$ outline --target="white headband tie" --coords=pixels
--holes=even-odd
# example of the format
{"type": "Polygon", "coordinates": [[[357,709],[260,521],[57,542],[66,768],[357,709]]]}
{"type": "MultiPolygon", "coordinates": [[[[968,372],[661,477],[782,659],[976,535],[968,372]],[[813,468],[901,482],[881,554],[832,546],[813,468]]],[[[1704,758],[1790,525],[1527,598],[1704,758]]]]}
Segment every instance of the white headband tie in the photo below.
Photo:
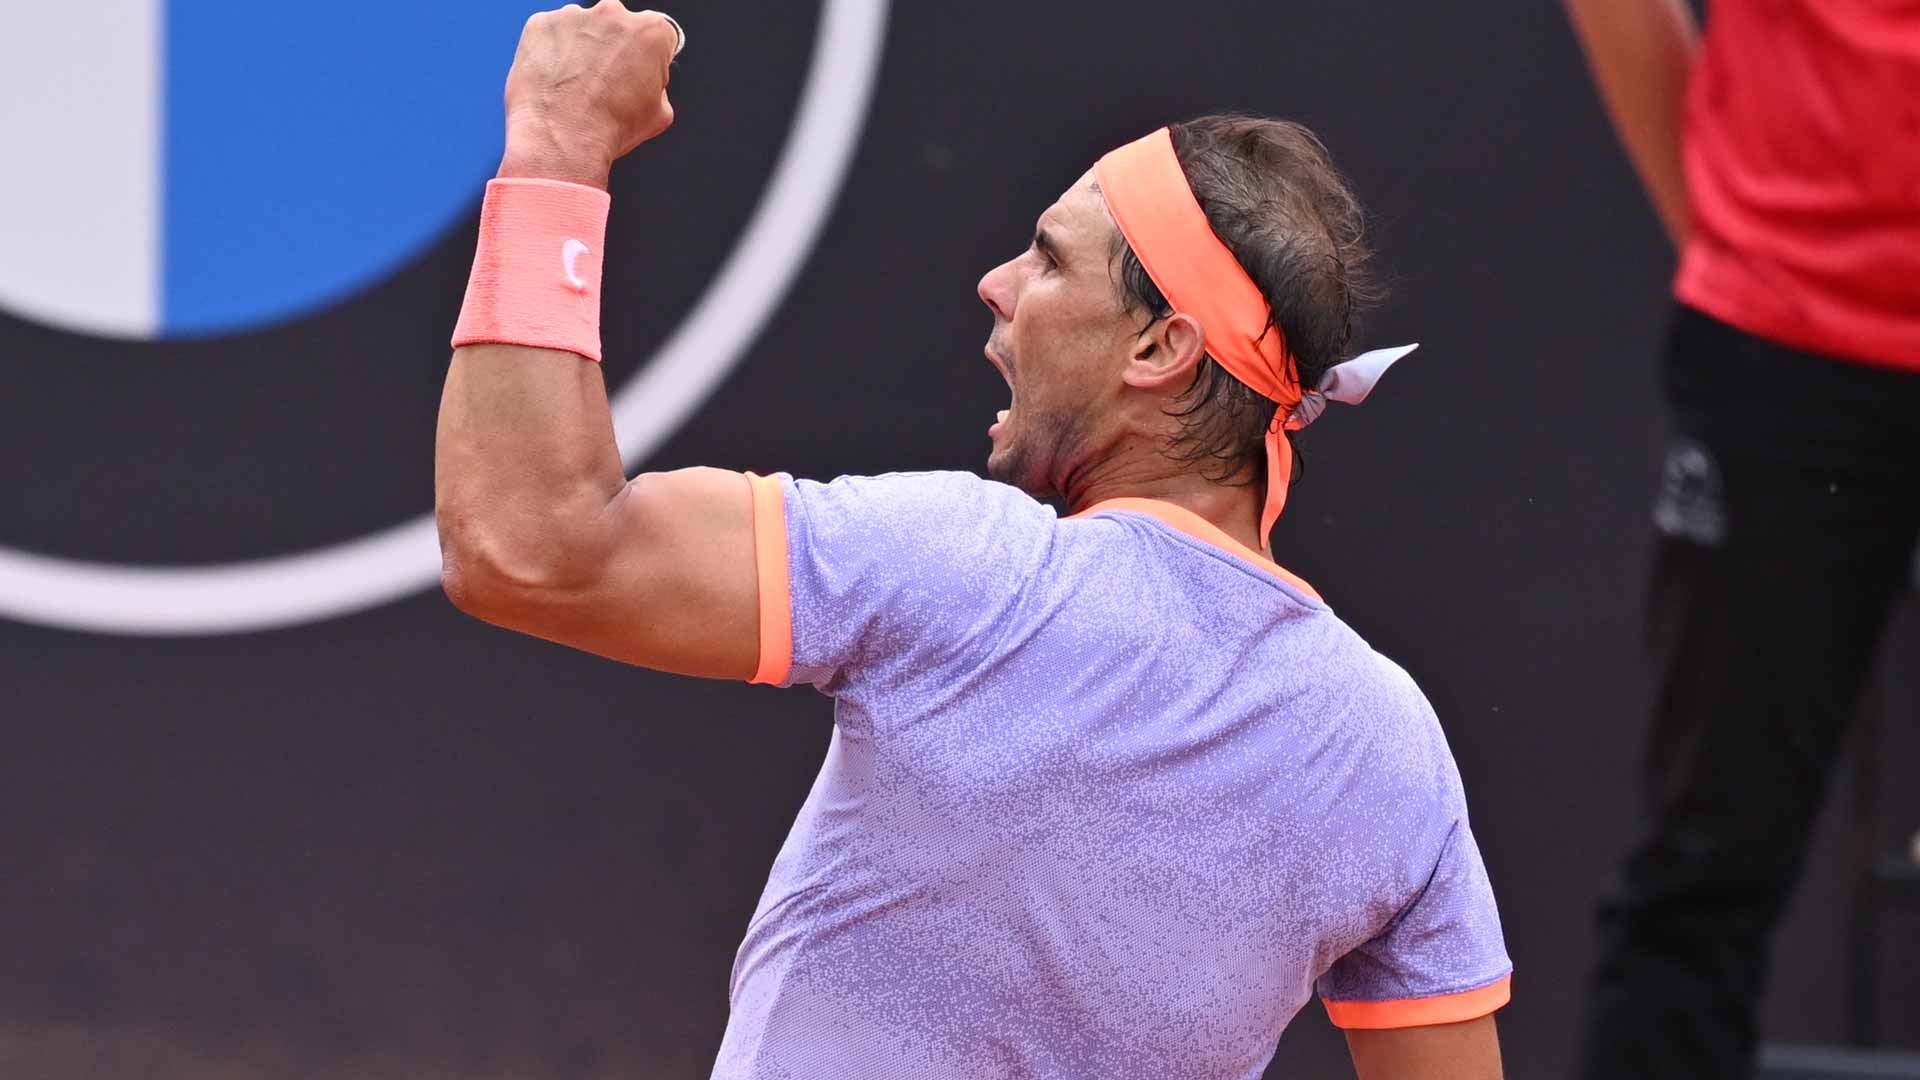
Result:
{"type": "Polygon", "coordinates": [[[1303,392],[1300,402],[1292,411],[1285,422],[1287,430],[1297,430],[1310,424],[1321,415],[1330,400],[1358,406],[1365,400],[1388,368],[1419,346],[1415,343],[1370,351],[1327,369],[1316,389],[1303,392]]]}

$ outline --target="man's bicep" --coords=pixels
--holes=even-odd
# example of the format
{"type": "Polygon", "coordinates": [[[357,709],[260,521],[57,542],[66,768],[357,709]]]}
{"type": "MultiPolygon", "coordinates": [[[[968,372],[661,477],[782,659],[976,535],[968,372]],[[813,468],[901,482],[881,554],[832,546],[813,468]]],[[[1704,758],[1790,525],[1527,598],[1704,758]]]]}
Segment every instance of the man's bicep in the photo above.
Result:
{"type": "Polygon", "coordinates": [[[519,628],[567,645],[640,666],[696,676],[743,679],[753,677],[760,662],[759,596],[753,489],[747,475],[720,469],[698,468],[640,475],[606,506],[608,549],[600,571],[580,593],[560,598],[519,628]]]}
{"type": "Polygon", "coordinates": [[[1358,1080],[1501,1080],[1502,1068],[1494,1016],[1489,1015],[1458,1023],[1397,1028],[1348,1030],[1347,1037],[1358,1080]]]}

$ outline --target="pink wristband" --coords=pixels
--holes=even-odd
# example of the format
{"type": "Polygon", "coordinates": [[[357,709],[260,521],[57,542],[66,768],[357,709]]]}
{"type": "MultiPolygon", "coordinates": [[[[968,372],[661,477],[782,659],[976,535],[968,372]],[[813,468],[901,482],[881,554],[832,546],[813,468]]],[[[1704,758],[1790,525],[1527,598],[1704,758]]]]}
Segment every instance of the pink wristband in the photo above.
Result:
{"type": "Polygon", "coordinates": [[[584,185],[544,179],[502,178],[487,183],[475,256],[463,306],[451,341],[454,347],[478,343],[499,343],[570,351],[597,362],[602,359],[599,320],[603,247],[611,197],[604,191],[584,185]]]}

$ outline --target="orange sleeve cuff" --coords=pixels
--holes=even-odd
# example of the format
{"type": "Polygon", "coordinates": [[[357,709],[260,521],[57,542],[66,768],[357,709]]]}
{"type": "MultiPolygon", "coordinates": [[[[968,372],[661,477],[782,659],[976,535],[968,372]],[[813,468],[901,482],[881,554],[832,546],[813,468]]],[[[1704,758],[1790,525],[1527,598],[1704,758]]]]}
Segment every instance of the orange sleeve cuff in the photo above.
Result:
{"type": "Polygon", "coordinates": [[[1479,1018],[1493,1012],[1509,1003],[1511,996],[1511,974],[1486,986],[1454,994],[1384,1001],[1323,1001],[1331,1022],[1342,1029],[1386,1029],[1456,1023],[1479,1018]]]}
{"type": "Polygon", "coordinates": [[[757,668],[750,682],[777,685],[786,683],[791,672],[792,649],[791,599],[784,491],[779,479],[746,473],[752,492],[753,526],[757,579],[759,656],[757,668]]]}

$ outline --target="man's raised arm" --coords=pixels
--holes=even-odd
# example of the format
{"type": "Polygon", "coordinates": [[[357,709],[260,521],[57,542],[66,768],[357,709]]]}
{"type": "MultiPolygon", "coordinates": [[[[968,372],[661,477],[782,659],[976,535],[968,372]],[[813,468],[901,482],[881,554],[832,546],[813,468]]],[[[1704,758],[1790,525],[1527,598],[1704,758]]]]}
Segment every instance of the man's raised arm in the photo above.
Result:
{"type": "Polygon", "coordinates": [[[436,446],[436,503],[446,592],[460,609],[491,622],[635,664],[689,674],[746,679],[755,672],[759,652],[752,496],[745,476],[710,468],[648,475],[625,481],[598,359],[598,285],[607,180],[613,161],[670,126],[674,115],[665,91],[680,32],[670,20],[605,1],[590,9],[570,7],[532,17],[523,33],[506,88],[507,141],[501,180],[562,182],[497,184],[490,188],[477,263],[442,399],[436,446]]]}

